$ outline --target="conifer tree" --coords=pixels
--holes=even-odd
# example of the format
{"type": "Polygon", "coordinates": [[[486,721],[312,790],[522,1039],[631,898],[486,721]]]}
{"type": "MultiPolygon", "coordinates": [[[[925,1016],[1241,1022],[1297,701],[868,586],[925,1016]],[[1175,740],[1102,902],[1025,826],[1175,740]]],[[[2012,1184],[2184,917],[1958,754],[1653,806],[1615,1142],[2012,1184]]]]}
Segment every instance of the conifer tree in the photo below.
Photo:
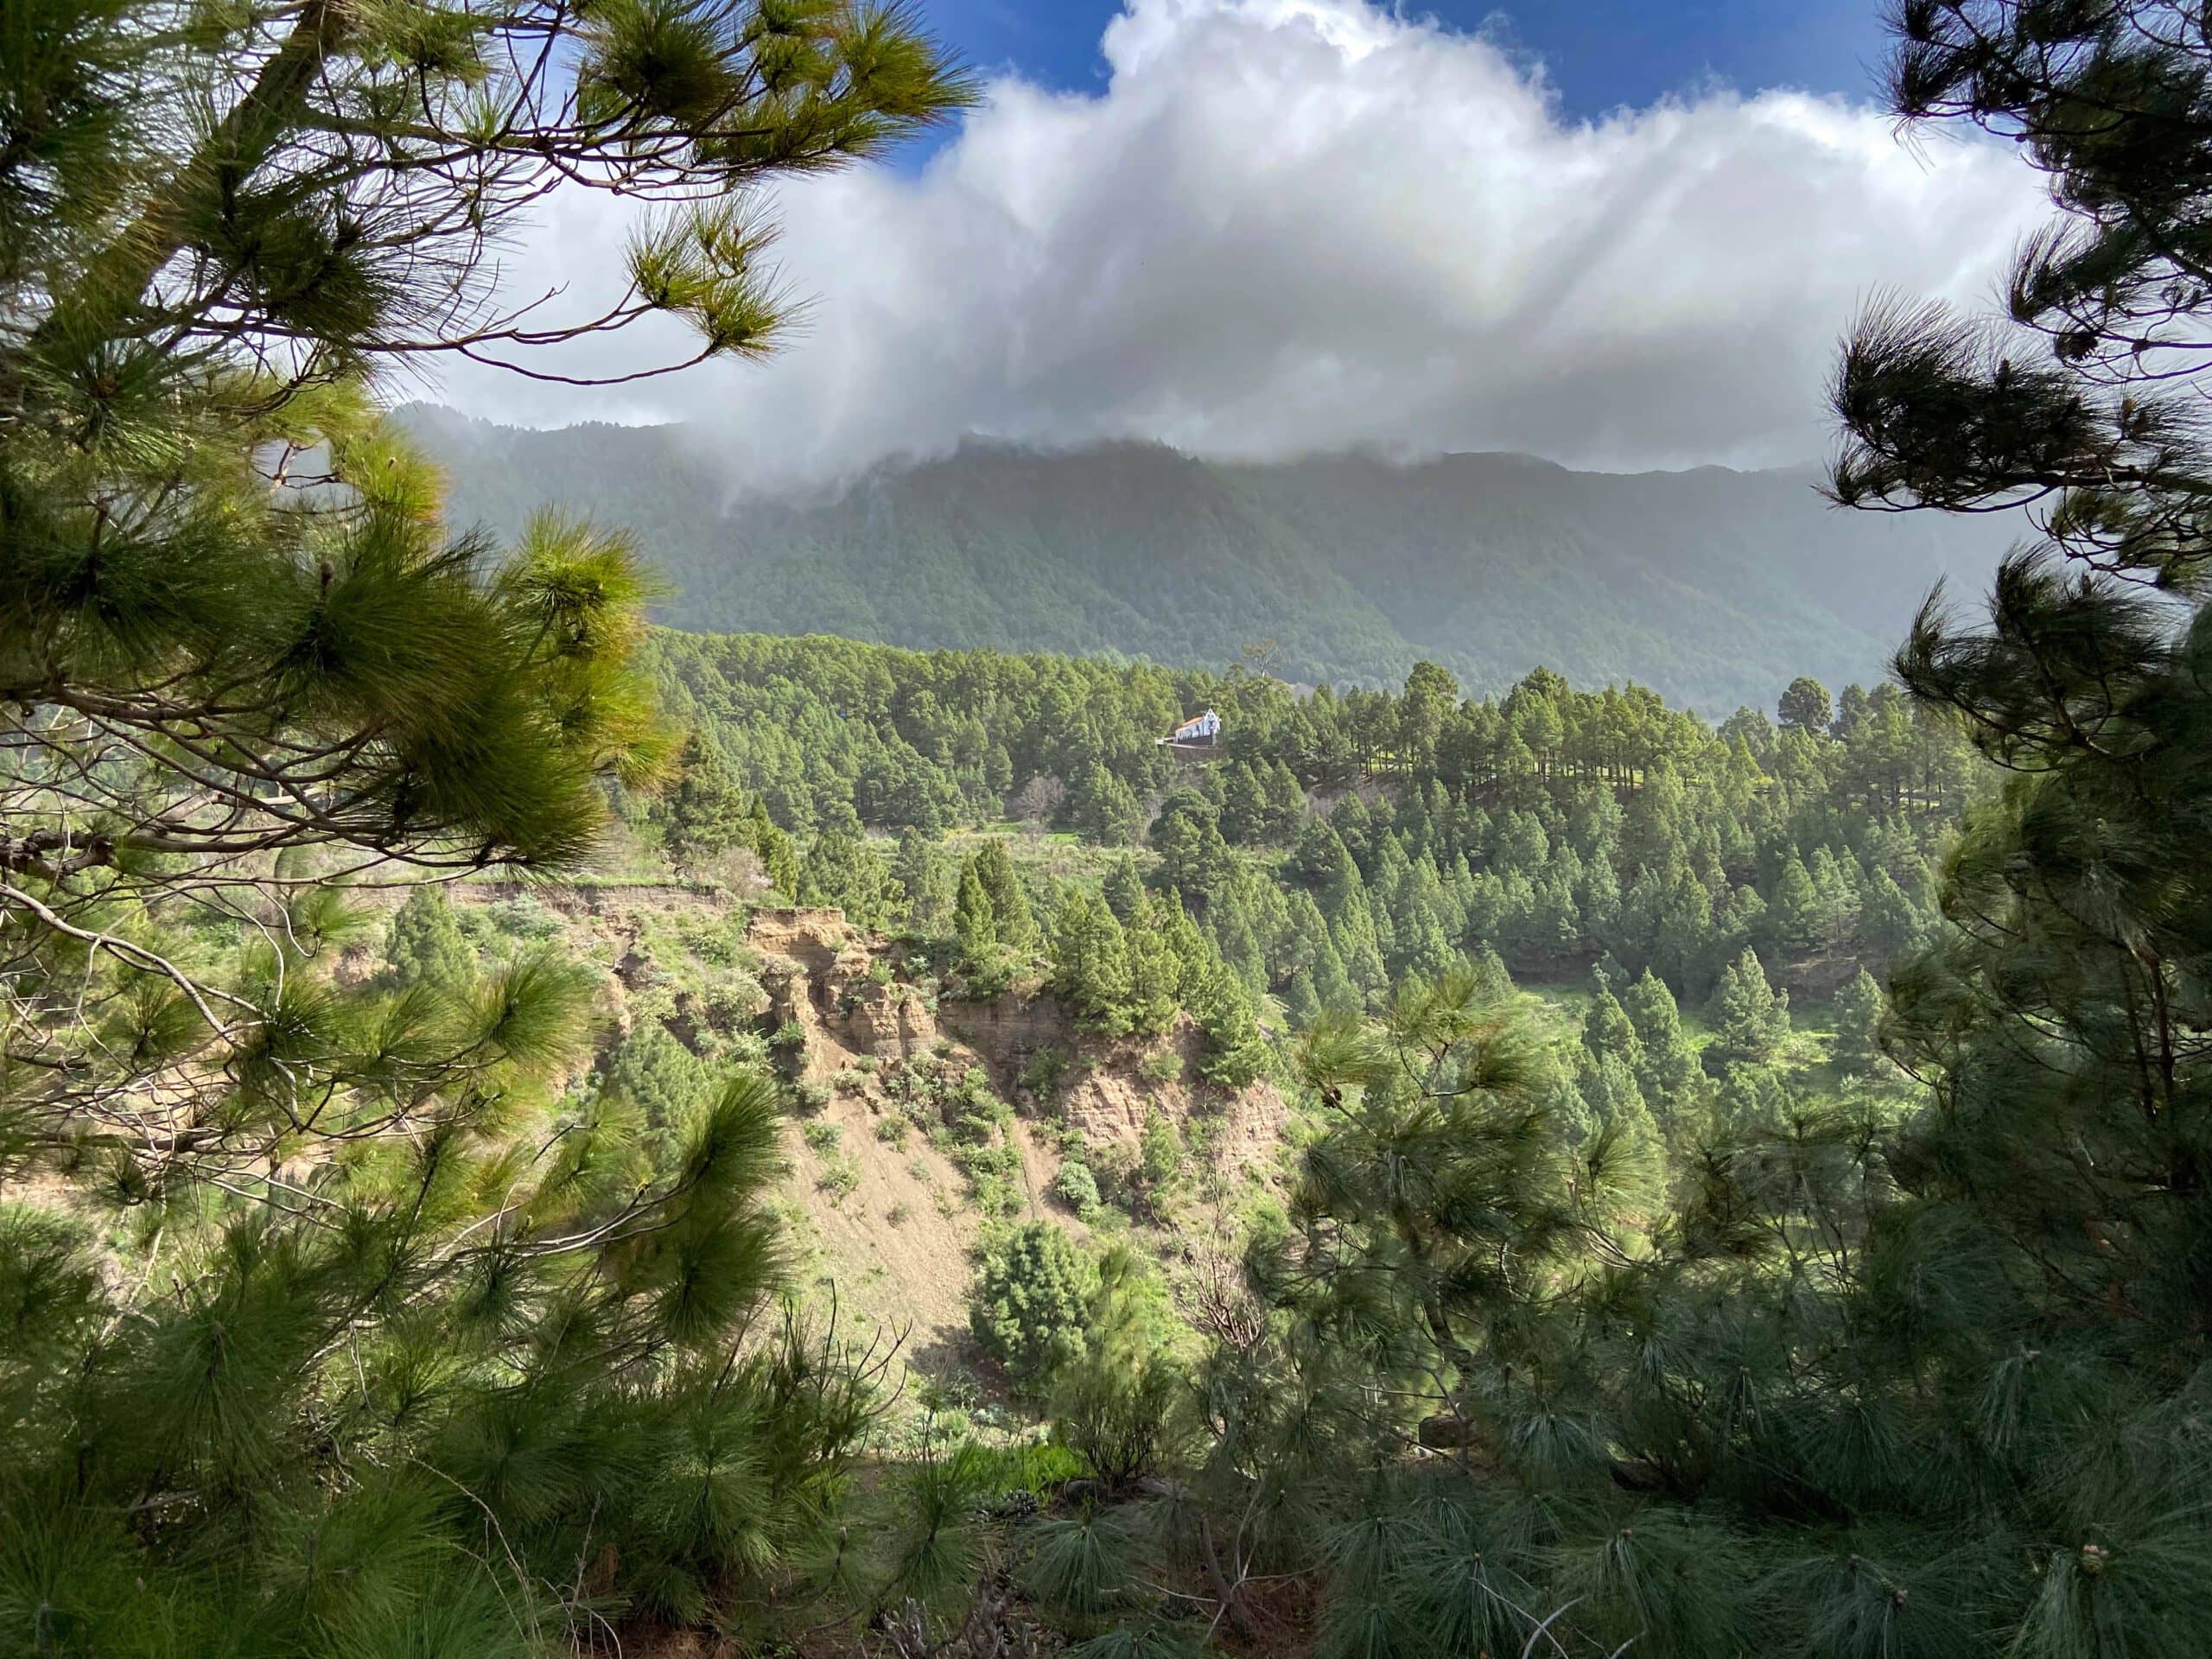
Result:
{"type": "Polygon", "coordinates": [[[1116,916],[1125,926],[1132,925],[1146,906],[1147,897],[1144,885],[1133,857],[1125,852],[1108,872],[1102,883],[1102,895],[1116,916]]]}
{"type": "Polygon", "coordinates": [[[800,861],[798,895],[800,903],[838,908],[859,926],[873,929],[887,925],[902,897],[886,861],[864,837],[842,830],[829,830],[817,836],[800,861]]]}
{"type": "Polygon", "coordinates": [[[1790,1034],[1787,993],[1774,989],[1757,954],[1747,947],[1723,973],[1714,990],[1709,1016],[1715,1033],[1707,1058],[1724,1065],[1743,1062],[1763,1064],[1775,1058],[1790,1034]]]}
{"type": "Polygon", "coordinates": [[[939,844],[917,830],[910,829],[900,838],[893,868],[894,877],[904,897],[909,926],[926,939],[943,937],[953,925],[956,897],[951,862],[939,844]]]}
{"type": "Polygon", "coordinates": [[[1767,936],[1775,949],[1786,956],[1803,956],[1817,951],[1829,943],[1829,911],[1803,861],[1793,855],[1784,860],[1766,911],[1767,936]]]}
{"type": "Polygon", "coordinates": [[[1055,1371],[1083,1352],[1084,1319],[1098,1287],[1096,1268],[1063,1230],[1047,1222],[1032,1221],[984,1243],[971,1306],[970,1329],[987,1351],[1002,1362],[1017,1385],[1038,1388],[1048,1385],[1055,1371]]]}
{"type": "Polygon", "coordinates": [[[1647,1099],[1667,1125],[1690,1109],[1704,1075],[1696,1048],[1681,1028],[1678,1005],[1670,989],[1647,969],[1629,988],[1622,1002],[1641,1040],[1643,1054],[1638,1080],[1647,1099]]]}
{"type": "Polygon", "coordinates": [[[1777,709],[1778,723],[1782,731],[1826,735],[1834,718],[1830,692],[1820,681],[1808,677],[1799,677],[1789,686],[1781,697],[1777,709]]]}
{"type": "Polygon", "coordinates": [[[1267,1052],[1252,997],[1216,953],[1207,950],[1186,960],[1183,979],[1184,1006],[1204,1031],[1208,1046],[1198,1069],[1206,1080],[1230,1088],[1242,1088],[1257,1078],[1267,1065],[1267,1052]]]}
{"type": "MultiPolygon", "coordinates": [[[[635,660],[649,588],[626,537],[546,515],[504,552],[443,524],[435,474],[382,423],[373,385],[441,354],[557,375],[544,349],[662,315],[690,326],[698,357],[765,350],[780,327],[756,188],[874,152],[962,102],[963,81],[899,14],[855,8],[251,0],[214,8],[67,1],[10,7],[0,29],[0,690],[12,712],[0,742],[0,984],[5,984],[0,1177],[60,1182],[64,1203],[0,1208],[0,1283],[44,1286],[35,1308],[12,1299],[0,1438],[0,1649],[85,1653],[535,1655],[586,1618],[743,1619],[796,1580],[868,1414],[863,1379],[776,1319],[775,1091],[756,1076],[725,1079],[656,1172],[619,1102],[561,1103],[588,1047],[590,987],[575,963],[528,956],[448,997],[340,979],[346,877],[502,867],[559,873],[589,852],[609,818],[609,791],[657,785],[674,744],[635,660]],[[558,296],[498,291],[496,251],[550,193],[598,188],[645,205],[611,312],[564,315],[558,296]]],[[[421,906],[401,935],[407,973],[437,976],[442,931],[421,906]]]]}
{"type": "Polygon", "coordinates": [[[1585,1014],[1581,1034],[1583,1045],[1593,1057],[1602,1059],[1608,1057],[1618,1058],[1633,1071],[1643,1063],[1643,1041],[1623,1003],[1613,993],[1609,977],[1600,969],[1596,975],[1597,988],[1585,1014]]]}
{"type": "Polygon", "coordinates": [[[1033,948],[1039,938],[1038,928],[1025,889],[1001,838],[994,836],[985,840],[970,863],[990,900],[995,942],[1014,950],[1026,952],[1033,948]]]}
{"type": "Polygon", "coordinates": [[[1129,1022],[1128,1006],[1131,988],[1127,948],[1122,926],[1103,901],[1080,889],[1071,896],[1054,927],[1050,950],[1055,990],[1080,1019],[1103,1028],[1125,1029],[1129,1022]]]}
{"type": "Polygon", "coordinates": [[[1178,934],[1162,913],[1167,904],[1147,894],[1141,896],[1123,928],[1128,977],[1127,1014],[1132,1029],[1144,1034],[1166,1030],[1180,1010],[1187,965],[1178,946],[1178,934]]]}
{"type": "Polygon", "coordinates": [[[669,854],[681,865],[697,865],[732,849],[753,843],[749,801],[719,746],[703,742],[696,732],[690,735],[682,754],[680,779],[668,794],[664,810],[669,854]]]}
{"type": "Polygon", "coordinates": [[[963,961],[970,965],[983,963],[999,943],[995,909],[975,860],[970,860],[963,868],[957,894],[954,912],[954,926],[963,961]]]}
{"type": "Polygon", "coordinates": [[[1863,968],[1836,995],[1834,1006],[1835,1029],[1834,1059],[1846,1071],[1862,1076],[1876,1074],[1885,1065],[1878,1033],[1886,1002],[1880,984],[1863,968]]]}
{"type": "Polygon", "coordinates": [[[393,916],[386,947],[386,963],[392,982],[404,989],[422,986],[448,995],[463,995],[473,987],[476,977],[476,957],[461,931],[442,887],[426,884],[415,889],[393,916]]]}

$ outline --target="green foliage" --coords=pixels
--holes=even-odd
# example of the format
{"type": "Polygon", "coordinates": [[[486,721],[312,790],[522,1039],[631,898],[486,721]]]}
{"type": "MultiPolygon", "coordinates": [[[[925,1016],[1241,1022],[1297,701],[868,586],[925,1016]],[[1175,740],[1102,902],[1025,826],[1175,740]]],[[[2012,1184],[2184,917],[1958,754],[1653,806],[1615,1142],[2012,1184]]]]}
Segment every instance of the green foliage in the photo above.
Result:
{"type": "MultiPolygon", "coordinates": [[[[1767,846],[1759,887],[1720,894],[1661,829],[1683,780],[1648,776],[1620,832],[1657,853],[1622,892],[1624,962],[1656,969],[1622,1001],[1655,1086],[1680,1058],[1667,941],[1716,924],[1732,941],[1713,999],[1714,1108],[1680,1147],[1670,1205],[1628,1184],[1636,1137],[1606,1123],[1636,1087],[1602,999],[1574,1084],[1587,1135],[1516,1134],[1528,1083],[1481,1070],[1511,1025],[1416,981],[1380,1022],[1316,1021],[1303,1046],[1314,1121],[1288,1235],[1251,1253],[1252,1281],[1281,1324],[1212,1310],[1194,1437],[1173,1465],[1178,1515],[1141,1571],[1192,1574],[1224,1624],[1249,1624],[1249,1575],[1295,1565],[1323,1583],[1322,1652],[2112,1656],[2188,1650],[2209,1613],[2203,1436],[2209,1216],[2202,1166],[2212,738],[2201,524],[2207,467],[2191,385],[2208,300],[2193,267],[2209,222],[2212,49],[2158,0],[2082,7],[1970,1],[1902,8],[1891,90],[1902,115],[1971,118],[2021,141],[2070,220],[2023,245],[2005,327],[1885,305],[1852,337],[1836,385],[1847,441],[1833,485],[1847,503],[1980,509],[2033,499],[2047,541],[2007,566],[1985,620],[1929,610],[1898,663],[1920,706],[1954,709],[2010,776],[1971,809],[1940,874],[1943,929],[1912,911],[1924,849],[1861,882],[1853,923],[1840,846],[1767,846]],[[1873,934],[1929,941],[1880,984],[1862,970],[1837,999],[1839,1068],[1871,1067],[1877,1033],[1925,1090],[1902,1113],[1878,1090],[1827,1096],[1788,1062],[1786,1009],[1757,950],[1817,950],[1879,912],[1873,934]],[[1410,1426],[1376,1402],[1419,1399],[1427,1415],[1410,1426]],[[1412,1463],[1399,1450],[1410,1429],[1438,1453],[1412,1463]]],[[[1730,750],[1777,780],[1811,776],[1901,715],[1872,696],[1796,686],[1778,733],[1755,716],[1731,721],[1730,750]]],[[[1504,832],[1564,855],[1541,819],[1504,832]]]]}
{"type": "Polygon", "coordinates": [[[1088,1306],[1098,1287],[1097,1269],[1065,1231],[1049,1223],[1036,1220],[989,1236],[980,1250],[969,1324],[977,1344],[1004,1365],[1017,1387],[1042,1389],[1058,1370],[1081,1352],[1088,1306]]]}
{"type": "Polygon", "coordinates": [[[797,893],[801,903],[836,907],[860,927],[876,929],[887,926],[903,899],[887,861],[863,837],[841,830],[827,830],[817,837],[799,861],[797,893]]]}
{"type": "Polygon", "coordinates": [[[442,888],[433,885],[416,887],[392,918],[385,953],[387,969],[394,983],[405,989],[421,986],[444,995],[466,995],[476,981],[476,957],[463,935],[442,888]]]}
{"type": "MultiPolygon", "coordinates": [[[[446,444],[464,518],[505,527],[545,498],[576,499],[652,537],[678,591],[668,615],[684,630],[865,639],[923,652],[977,646],[1186,666],[1234,664],[1255,639],[1274,646],[1264,671],[1300,684],[1395,686],[1426,658],[1478,695],[1500,693],[1529,666],[1531,642],[1577,684],[1638,681],[1684,704],[1723,714],[1746,702],[1766,706],[1795,674],[1813,671],[1834,687],[1874,674],[1930,568],[1988,569],[2012,532],[1974,522],[1915,536],[1823,508],[1798,471],[1642,476],[1530,468],[1513,456],[1309,457],[1262,464],[1223,461],[1125,442],[1031,452],[994,442],[873,474],[867,488],[807,492],[734,524],[726,510],[728,480],[698,437],[664,429],[500,429],[429,410],[418,418],[446,444]]],[[[1046,770],[1079,793],[1088,751],[1072,747],[1012,770],[998,791],[1046,770]]],[[[1163,712],[1151,735],[1217,702],[1197,696],[1163,712]]],[[[959,716],[978,711],[972,688],[943,705],[959,716]]]]}
{"type": "Polygon", "coordinates": [[[1622,1003],[1637,1035],[1642,1054],[1637,1078],[1646,1099],[1665,1124],[1691,1112],[1701,1087],[1703,1072],[1699,1053],[1682,1030],[1677,1003],[1665,984],[1647,969],[1624,994],[1622,1003]]]}
{"type": "Polygon", "coordinates": [[[1086,1162],[1071,1156],[1064,1160],[1054,1179],[1052,1189],[1054,1194],[1081,1217],[1089,1217],[1101,1205],[1100,1190],[1093,1171],[1086,1162]]]}
{"type": "Polygon", "coordinates": [[[1721,1065],[1745,1063],[1762,1065],[1775,1059],[1790,1036],[1787,993],[1773,988],[1756,953],[1747,947],[1721,977],[1714,991],[1708,1015],[1716,1034],[1707,1052],[1708,1060],[1721,1065]]]}
{"type": "Polygon", "coordinates": [[[963,961],[972,964],[984,963],[998,942],[995,908],[972,859],[963,869],[958,885],[953,920],[963,961]]]}
{"type": "Polygon", "coordinates": [[[906,905],[908,927],[925,938],[939,938],[956,930],[956,878],[953,865],[939,846],[918,830],[911,829],[900,837],[893,873],[906,905]]]}
{"type": "MultiPolygon", "coordinates": [[[[1951,723],[1889,688],[1847,688],[1848,726],[1786,733],[1745,710],[1715,731],[1637,688],[1586,694],[1541,671],[1496,701],[1455,702],[1434,677],[1410,677],[1404,692],[1319,690],[1300,697],[1273,680],[976,652],[914,654],[836,641],[658,637],[651,642],[673,696],[704,712],[700,727],[785,824],[845,852],[855,819],[902,831],[897,883],[931,888],[930,836],[871,782],[873,757],[887,747],[975,820],[994,817],[1009,777],[1102,773],[1160,807],[1145,837],[1158,857],[1147,873],[1133,858],[1014,860],[1007,836],[984,836],[955,878],[950,925],[965,988],[988,996],[1023,978],[1037,952],[1036,915],[1054,918],[1091,876],[1127,940],[1129,1028],[1160,1032],[1194,998],[1185,976],[1211,951],[1243,993],[1243,1010],[1220,983],[1203,987],[1228,1050],[1243,1050],[1244,1014],[1272,996],[1301,1025],[1323,1008],[1363,1008],[1408,973],[1435,974],[1486,950],[1523,977],[1554,982],[1610,957],[1620,989],[1646,969],[1694,1006],[1748,944],[1781,976],[1803,963],[1863,965],[1878,975],[1921,943],[1933,921],[1932,861],[1972,779],[1969,747],[1951,723]],[[1179,772],[1154,739],[1189,706],[1219,708],[1230,734],[1226,765],[1179,772]],[[1338,791],[1325,817],[1306,810],[1306,790],[1338,791]]],[[[917,932],[943,937],[938,899],[906,892],[917,932]]],[[[1068,823],[1090,842],[1119,842],[1071,807],[1068,823]]],[[[1218,1063],[1225,1077],[1256,1074],[1249,1050],[1218,1063]]]]}
{"type": "Polygon", "coordinates": [[[658,1020],[645,1018],[607,1052],[601,1071],[600,1085],[602,1095],[635,1109],[642,1115],[649,1144],[657,1155],[664,1155],[676,1146],[714,1094],[715,1081],[706,1065],[674,1038],[658,1020]]]}
{"type": "Polygon", "coordinates": [[[1777,710],[1779,726],[1783,731],[1826,735],[1834,717],[1830,693],[1817,679],[1802,676],[1793,680],[1782,696],[1777,710]]]}
{"type": "MultiPolygon", "coordinates": [[[[671,1115],[657,1152],[620,1090],[560,1098],[591,1053],[593,975],[572,957],[528,943],[481,970],[440,893],[418,890],[392,920],[389,973],[365,984],[334,960],[359,927],[346,876],[572,870],[666,778],[675,736],[638,658],[652,588],[626,537],[546,513],[515,523],[505,545],[449,529],[436,471],[380,416],[375,386],[459,352],[526,369],[534,347],[659,312],[693,330],[701,355],[764,350],[781,321],[745,200],[777,178],[870,155],[963,102],[966,85],[899,16],[833,3],[784,7],[760,28],[714,4],[160,3],[13,6],[0,29],[0,687],[10,709],[0,775],[1,1180],[40,1193],[41,1217],[1,1210],[0,1650],[61,1654],[532,1656],[616,1618],[712,1623],[797,1589],[873,1410],[861,1372],[786,1319],[768,1187],[778,1164],[775,1087],[741,1073],[671,1115]],[[674,203],[609,259],[629,296],[611,317],[566,325],[498,287],[495,252],[550,194],[601,187],[674,203]]],[[[679,801],[685,834],[721,835],[715,800],[679,801]]]]}
{"type": "Polygon", "coordinates": [[[1864,969],[1838,992],[1834,1006],[1835,1033],[1832,1052],[1837,1065],[1849,1073],[1860,1076],[1878,1076],[1887,1063],[1880,1042],[1880,1028],[1887,1001],[1878,983],[1864,969]]]}
{"type": "Polygon", "coordinates": [[[1027,953],[1037,942],[1038,930],[1027,894],[1002,839],[995,836],[985,839],[969,863],[984,893],[988,897],[994,941],[1013,950],[1027,953]]]}
{"type": "MultiPolygon", "coordinates": [[[[1179,1432],[1175,1408],[1188,1382],[1167,1347],[1173,1326],[1164,1290],[1137,1255],[1125,1244],[1108,1250],[1097,1263],[1097,1287],[1086,1313],[1080,1354],[1064,1364],[1055,1377],[1050,1402],[1057,1440],[1074,1451],[1109,1496],[1124,1495],[1156,1473],[1179,1432]]],[[[1096,1613],[1119,1586],[1113,1581],[1114,1553],[1084,1573],[1060,1576],[1047,1592],[1052,1601],[1080,1613],[1096,1613]]]]}
{"type": "Polygon", "coordinates": [[[1185,1073],[1185,1063],[1181,1055],[1173,1048],[1162,1048],[1147,1054],[1139,1068],[1143,1076],[1154,1081],[1165,1084],[1182,1082],[1185,1073]]]}
{"type": "Polygon", "coordinates": [[[1079,890],[1069,899],[1054,928],[1050,951],[1055,991],[1080,1018],[1092,1025],[1109,1029],[1126,1027],[1130,984],[1126,943],[1122,926],[1103,901],[1079,890]]]}

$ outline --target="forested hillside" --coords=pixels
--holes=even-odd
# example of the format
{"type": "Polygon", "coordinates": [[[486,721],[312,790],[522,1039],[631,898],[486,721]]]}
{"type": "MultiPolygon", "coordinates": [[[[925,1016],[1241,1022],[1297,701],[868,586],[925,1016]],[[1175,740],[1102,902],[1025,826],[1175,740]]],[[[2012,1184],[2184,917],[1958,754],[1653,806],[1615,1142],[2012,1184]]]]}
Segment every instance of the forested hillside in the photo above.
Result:
{"type": "Polygon", "coordinates": [[[1839,512],[1818,497],[1814,473],[1580,474],[1520,455],[1457,455],[1404,466],[1351,456],[1244,465],[1201,461],[1148,444],[1046,454],[972,442],[944,461],[881,467],[822,499],[732,499],[704,433],[676,429],[510,430],[417,407],[406,416],[449,471],[455,517],[512,534],[541,505],[580,503],[645,537],[677,591],[658,614],[689,630],[830,633],[914,647],[969,646],[1141,656],[1174,665],[1219,666],[1270,640],[1269,667],[1292,681],[1398,684],[1416,660],[1434,660],[1477,690],[1501,691],[1541,662],[1585,684],[1636,680],[1717,718],[1741,702],[1766,705],[1801,672],[1836,683],[1874,679],[1920,597],[1946,574],[1978,588],[2018,526],[2014,520],[1947,522],[1839,512]]]}
{"type": "Polygon", "coordinates": [[[772,348],[787,327],[758,193],[919,137],[976,90],[904,7],[703,0],[0,2],[0,1654],[82,1659],[2176,1659],[2212,1631],[2212,454],[2201,411],[2212,301],[2212,39],[2202,8],[2159,0],[1917,0],[1897,8],[1886,94],[1900,118],[1991,128],[2047,177],[2055,227],[2021,244],[2000,317],[1878,302],[1849,328],[1828,391],[1840,432],[1823,515],[1796,478],[1580,478],[1511,458],[1227,468],[1138,446],[1047,456],[976,447],[818,502],[724,511],[710,472],[656,432],[432,430],[461,499],[378,398],[391,376],[459,357],[547,377],[649,315],[691,332],[672,360],[622,353],[621,380],[772,348]],[[626,297],[581,321],[497,281],[534,207],[598,189],[662,205],[625,246],[566,248],[626,297]],[[1930,574],[2033,505],[2035,539],[1952,607],[1911,612],[1930,574]],[[711,605],[777,627],[728,634],[654,627],[652,548],[711,605]],[[819,619],[863,632],[1066,645],[918,648],[789,632],[819,619]]]}
{"type": "MultiPolygon", "coordinates": [[[[1178,894],[1255,994],[1280,994],[1301,1024],[1324,1006],[1358,1005],[1409,973],[1436,973],[1470,951],[1495,950],[1516,973],[1576,981],[1602,961],[1618,976],[1655,968],[1678,995],[1698,1001],[1745,948],[1820,995],[1910,950],[1932,923],[1933,857],[1963,804],[1974,762],[1960,733],[1886,687],[1831,693],[1808,677],[1792,683],[1780,724],[1747,708],[1714,728],[1638,688],[1587,693],[1540,669],[1499,700],[1471,701],[1433,664],[1419,667],[1402,692],[1296,693],[1277,680],[982,652],[913,653],[823,638],[661,634],[651,653],[694,730],[691,777],[661,808],[672,855],[690,858],[751,833],[728,802],[745,791],[782,832],[866,860],[861,830],[935,842],[956,828],[1014,817],[1107,848],[1151,849],[1161,891],[1178,894]],[[1224,717],[1219,749],[1197,761],[1156,741],[1183,716],[1205,708],[1224,717]]],[[[860,875],[801,865],[798,892],[880,922],[898,915],[892,868],[860,875]]]]}

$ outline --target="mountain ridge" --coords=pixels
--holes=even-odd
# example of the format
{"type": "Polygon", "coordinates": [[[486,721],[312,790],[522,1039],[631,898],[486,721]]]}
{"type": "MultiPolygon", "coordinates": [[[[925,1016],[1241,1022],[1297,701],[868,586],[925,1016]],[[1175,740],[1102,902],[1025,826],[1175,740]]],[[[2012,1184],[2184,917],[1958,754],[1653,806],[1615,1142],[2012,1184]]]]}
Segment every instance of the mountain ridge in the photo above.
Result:
{"type": "Polygon", "coordinates": [[[827,632],[892,645],[1039,650],[1218,666],[1265,639],[1274,671],[1308,683],[1395,683],[1420,659],[1440,662],[1472,690],[1497,690],[1541,664],[1581,683],[1637,681],[1708,714],[1771,701],[1800,672],[1836,682],[1878,677],[1921,599],[1937,579],[1981,582],[2015,529],[2000,522],[1843,512],[1816,496],[1815,468],[1590,474],[1516,452],[1466,452],[1410,461],[1353,453],[1270,462],[1212,461],[1141,440],[1046,449],[992,439],[969,440],[938,460],[881,462],[841,486],[790,497],[736,495],[699,435],[682,426],[512,429],[416,404],[399,416],[448,467],[453,522],[512,535],[535,508],[555,505],[630,529],[676,588],[659,620],[690,632],[827,632]]]}

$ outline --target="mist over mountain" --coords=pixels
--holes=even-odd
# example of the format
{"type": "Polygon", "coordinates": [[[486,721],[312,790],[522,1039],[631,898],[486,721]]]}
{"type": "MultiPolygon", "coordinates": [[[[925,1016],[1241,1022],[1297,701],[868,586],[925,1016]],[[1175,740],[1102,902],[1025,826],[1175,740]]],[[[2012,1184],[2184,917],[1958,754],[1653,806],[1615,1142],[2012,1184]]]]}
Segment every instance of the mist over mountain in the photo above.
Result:
{"type": "Polygon", "coordinates": [[[1708,714],[1771,702],[1790,678],[1808,672],[1833,683],[1878,678],[1919,598],[1940,578],[1974,592],[2018,528],[2007,522],[1843,512],[1819,498],[1815,469],[1587,474],[1515,454],[1452,454],[1408,465],[1359,454],[1256,463],[1200,461],[1160,445],[1118,443],[1050,452],[972,441],[942,460],[881,465],[828,495],[734,500],[712,456],[686,429],[587,425],[552,430],[513,429],[417,405],[404,416],[450,472],[453,522],[511,534],[535,509],[555,505],[632,530],[672,588],[660,620],[691,631],[831,633],[893,645],[1128,654],[1179,664],[1222,664],[1269,640],[1273,671],[1296,681],[1395,683],[1422,658],[1444,664],[1471,690],[1499,690],[1541,663],[1585,685],[1634,680],[1708,714]]]}

